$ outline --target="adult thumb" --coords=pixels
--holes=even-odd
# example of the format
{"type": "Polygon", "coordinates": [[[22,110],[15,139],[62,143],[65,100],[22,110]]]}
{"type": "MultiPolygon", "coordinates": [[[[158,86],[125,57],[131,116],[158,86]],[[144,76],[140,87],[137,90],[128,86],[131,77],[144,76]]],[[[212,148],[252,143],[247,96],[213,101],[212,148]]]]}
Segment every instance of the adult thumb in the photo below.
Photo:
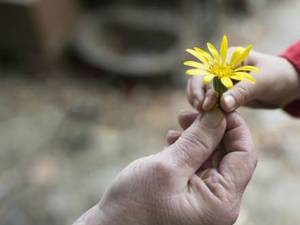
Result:
{"type": "Polygon", "coordinates": [[[224,135],[226,127],[226,122],[225,117],[223,113],[219,108],[214,110],[198,116],[189,128],[184,131],[179,139],[175,143],[168,147],[166,152],[171,160],[173,160],[176,165],[179,165],[181,169],[185,169],[190,174],[195,173],[210,156],[214,151],[222,139],[224,135]]]}

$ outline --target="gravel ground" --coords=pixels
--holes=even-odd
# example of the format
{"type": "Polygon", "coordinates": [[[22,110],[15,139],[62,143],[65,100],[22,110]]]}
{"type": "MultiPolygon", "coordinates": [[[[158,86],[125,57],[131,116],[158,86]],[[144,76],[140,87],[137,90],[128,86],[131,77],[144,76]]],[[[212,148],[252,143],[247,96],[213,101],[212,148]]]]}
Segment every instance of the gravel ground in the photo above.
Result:
{"type": "MultiPolygon", "coordinates": [[[[164,137],[167,130],[176,127],[176,113],[182,109],[190,108],[186,101],[183,88],[174,88],[168,78],[154,80],[147,82],[109,82],[105,79],[86,76],[75,76],[71,70],[59,68],[37,77],[17,73],[12,71],[2,70],[0,78],[0,209],[0,225],[18,225],[41,224],[47,225],[70,224],[84,211],[96,203],[111,180],[121,169],[134,159],[161,150],[165,144],[164,137]]],[[[272,111],[241,109],[242,114],[250,125],[260,158],[257,170],[244,198],[241,215],[237,223],[239,225],[263,225],[267,224],[278,225],[291,225],[300,224],[300,216],[298,212],[300,205],[300,154],[299,147],[300,120],[293,119],[279,110],[272,111]]],[[[299,37],[299,18],[300,2],[289,0],[262,8],[257,8],[246,18],[224,18],[223,29],[238,43],[253,43],[258,49],[273,53],[278,53],[299,37]]]]}

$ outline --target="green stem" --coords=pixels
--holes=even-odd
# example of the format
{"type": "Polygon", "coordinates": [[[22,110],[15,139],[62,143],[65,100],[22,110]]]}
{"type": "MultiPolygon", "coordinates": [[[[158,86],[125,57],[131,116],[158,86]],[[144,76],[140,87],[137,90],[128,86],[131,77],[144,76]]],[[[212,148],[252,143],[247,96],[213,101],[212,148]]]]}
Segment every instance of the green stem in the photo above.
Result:
{"type": "Polygon", "coordinates": [[[222,83],[221,80],[216,77],[213,80],[213,84],[214,90],[218,93],[218,97],[217,106],[218,107],[220,103],[220,100],[223,94],[224,93],[228,90],[227,89],[222,83]]]}

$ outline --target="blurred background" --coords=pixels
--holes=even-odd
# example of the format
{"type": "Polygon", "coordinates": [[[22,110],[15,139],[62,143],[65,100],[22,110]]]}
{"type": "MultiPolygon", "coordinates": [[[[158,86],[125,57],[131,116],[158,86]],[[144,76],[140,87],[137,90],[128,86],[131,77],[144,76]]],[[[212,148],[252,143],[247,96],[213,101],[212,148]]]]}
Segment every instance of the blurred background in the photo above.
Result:
{"type": "MultiPolygon", "coordinates": [[[[183,49],[196,45],[204,46],[207,39],[218,44],[223,34],[227,34],[232,45],[254,44],[256,50],[277,54],[281,52],[300,37],[299,15],[300,1],[294,0],[163,0],[101,0],[0,0],[0,225],[30,225],[35,224],[52,225],[71,224],[80,215],[99,200],[105,189],[117,173],[132,160],[161,150],[165,144],[164,138],[167,130],[177,128],[176,115],[182,109],[190,109],[185,97],[186,78],[181,63],[186,56],[183,49]]],[[[293,119],[279,110],[271,111],[240,109],[252,129],[260,160],[254,178],[245,195],[238,225],[291,225],[300,224],[300,152],[299,145],[300,121],[293,119]]]]}

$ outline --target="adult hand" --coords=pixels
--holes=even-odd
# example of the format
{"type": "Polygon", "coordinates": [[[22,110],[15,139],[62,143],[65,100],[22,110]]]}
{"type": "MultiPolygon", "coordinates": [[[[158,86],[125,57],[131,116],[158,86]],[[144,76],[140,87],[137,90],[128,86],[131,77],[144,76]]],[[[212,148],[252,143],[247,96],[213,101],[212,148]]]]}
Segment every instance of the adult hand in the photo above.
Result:
{"type": "MultiPolygon", "coordinates": [[[[300,97],[300,78],[297,72],[289,61],[281,57],[261,53],[252,51],[244,63],[246,65],[250,65],[255,66],[261,69],[261,73],[257,75],[253,73],[253,77],[257,80],[256,84],[253,84],[246,81],[242,81],[237,84],[231,89],[224,93],[223,97],[221,99],[221,106],[224,111],[229,112],[236,110],[239,107],[244,105],[249,107],[270,108],[282,108],[292,101],[300,97]]],[[[187,87],[187,94],[189,102],[197,109],[200,111],[208,111],[212,110],[216,103],[218,98],[217,94],[210,85],[206,86],[202,81],[202,76],[194,77],[189,79],[187,87]]]]}
{"type": "Polygon", "coordinates": [[[181,132],[169,132],[167,138],[169,145],[162,152],[143,158],[139,159],[131,164],[120,173],[105,193],[100,203],[83,215],[75,224],[80,225],[197,225],[230,225],[234,223],[238,216],[242,195],[253,173],[256,163],[256,158],[250,133],[243,119],[236,112],[225,116],[219,109],[205,114],[186,113],[179,116],[179,122],[185,130],[181,132]]]}

